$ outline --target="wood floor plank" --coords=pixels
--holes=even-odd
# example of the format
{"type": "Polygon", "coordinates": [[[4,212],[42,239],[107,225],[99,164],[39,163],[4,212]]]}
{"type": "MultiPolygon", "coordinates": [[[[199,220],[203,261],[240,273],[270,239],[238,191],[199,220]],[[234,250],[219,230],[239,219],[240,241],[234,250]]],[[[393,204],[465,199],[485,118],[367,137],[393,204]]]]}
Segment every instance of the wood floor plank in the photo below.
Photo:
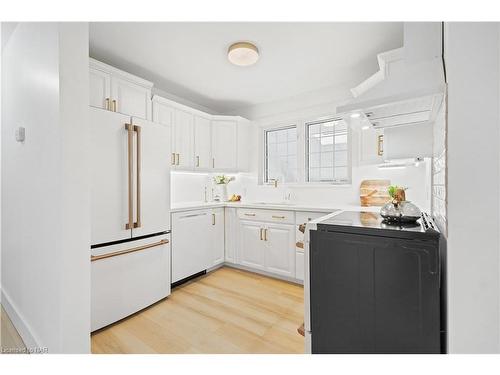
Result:
{"type": "Polygon", "coordinates": [[[226,353],[304,353],[304,338],[297,333],[297,328],[303,321],[303,290],[302,286],[234,268],[224,267],[174,289],[168,298],[124,320],[92,334],[92,353],[205,353],[209,354],[226,353]]]}
{"type": "Polygon", "coordinates": [[[11,353],[23,353],[26,347],[21,337],[12,323],[4,308],[0,304],[0,346],[3,350],[1,352],[5,351],[11,353]]]}

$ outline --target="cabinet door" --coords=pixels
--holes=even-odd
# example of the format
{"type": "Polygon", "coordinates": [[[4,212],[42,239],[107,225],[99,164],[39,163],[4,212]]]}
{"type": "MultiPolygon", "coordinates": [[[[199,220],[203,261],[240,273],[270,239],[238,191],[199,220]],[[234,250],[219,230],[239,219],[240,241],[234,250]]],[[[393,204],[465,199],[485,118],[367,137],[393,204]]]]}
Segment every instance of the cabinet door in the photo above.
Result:
{"type": "Polygon", "coordinates": [[[111,76],[109,74],[97,69],[90,68],[89,73],[89,105],[98,108],[104,109],[108,109],[110,98],[111,76]]]}
{"type": "Polygon", "coordinates": [[[112,77],[111,82],[112,109],[116,112],[118,112],[132,116],[150,120],[151,118],[151,89],[119,77],[112,77]]]}
{"type": "Polygon", "coordinates": [[[237,170],[237,122],[232,120],[214,120],[212,123],[212,148],[213,166],[215,169],[226,170],[237,170]]]}
{"type": "Polygon", "coordinates": [[[136,133],[134,152],[135,181],[134,194],[134,219],[140,222],[140,227],[133,229],[133,237],[163,232],[170,229],[170,130],[168,126],[137,118],[132,118],[132,124],[140,127],[140,133],[136,133]],[[140,148],[137,143],[140,136],[140,148]],[[138,156],[140,165],[136,164],[138,156]],[[136,212],[139,207],[141,212],[136,212]],[[136,182],[140,182],[139,188],[136,182]],[[139,150],[140,155],[136,155],[139,150]]]}
{"type": "Polygon", "coordinates": [[[365,129],[360,130],[360,162],[367,164],[381,163],[384,161],[383,152],[383,129],[375,129],[371,128],[365,129]]]}
{"type": "Polygon", "coordinates": [[[295,277],[295,248],[294,244],[295,234],[295,228],[293,225],[277,224],[266,224],[266,229],[264,234],[265,250],[265,267],[266,271],[279,275],[290,277],[295,277]]]}
{"type": "Polygon", "coordinates": [[[210,209],[201,211],[195,211],[181,212],[172,214],[172,282],[176,282],[197,273],[207,269],[212,262],[212,248],[213,232],[211,222],[212,217],[210,209]]]}
{"type": "Polygon", "coordinates": [[[91,244],[93,245],[131,238],[131,230],[126,228],[129,207],[128,200],[128,170],[127,166],[128,154],[127,132],[125,124],[130,122],[130,117],[104,110],[90,107],[90,119],[89,123],[90,129],[90,143],[91,147],[90,158],[91,173],[90,180],[91,208],[91,244]]]}
{"type": "Polygon", "coordinates": [[[242,221],[240,223],[240,244],[239,248],[240,252],[239,257],[239,264],[249,267],[262,270],[265,268],[264,261],[264,243],[262,235],[263,233],[263,228],[262,224],[254,222],[242,221]]]}
{"type": "Polygon", "coordinates": [[[225,255],[224,252],[225,246],[224,231],[225,221],[224,212],[224,208],[212,209],[212,229],[213,261],[211,266],[215,266],[224,262],[225,255]]]}
{"type": "Polygon", "coordinates": [[[174,134],[173,151],[176,155],[176,168],[185,169],[192,169],[193,167],[194,146],[193,115],[187,112],[175,109],[174,112],[174,134]]]}
{"type": "Polygon", "coordinates": [[[175,112],[173,108],[161,103],[154,101],[152,104],[152,118],[153,122],[162,124],[166,126],[170,129],[170,146],[169,144],[170,152],[170,164],[171,168],[175,168],[176,159],[175,154],[175,128],[173,125],[175,112]]]}
{"type": "Polygon", "coordinates": [[[237,263],[237,256],[236,258],[237,250],[237,239],[239,238],[238,231],[238,219],[235,208],[225,208],[225,261],[232,263],[237,263]]]}
{"type": "Polygon", "coordinates": [[[194,167],[197,169],[207,169],[212,167],[211,148],[211,127],[210,120],[206,118],[199,116],[194,116],[194,155],[195,153],[194,167]]]}

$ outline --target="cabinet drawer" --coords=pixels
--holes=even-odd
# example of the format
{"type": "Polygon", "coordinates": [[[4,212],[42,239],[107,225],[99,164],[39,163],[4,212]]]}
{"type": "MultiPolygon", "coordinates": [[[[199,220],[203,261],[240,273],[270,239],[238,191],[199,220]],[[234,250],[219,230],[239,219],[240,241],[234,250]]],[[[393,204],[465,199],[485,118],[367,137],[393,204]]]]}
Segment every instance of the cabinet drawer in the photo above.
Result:
{"type": "Polygon", "coordinates": [[[260,221],[281,223],[294,224],[295,220],[294,212],[290,211],[271,210],[253,209],[248,209],[242,208],[238,210],[238,215],[239,219],[260,221]]]}
{"type": "Polygon", "coordinates": [[[296,212],[296,222],[294,222],[298,225],[303,224],[321,217],[324,216],[328,215],[328,213],[322,212],[296,212]]]}

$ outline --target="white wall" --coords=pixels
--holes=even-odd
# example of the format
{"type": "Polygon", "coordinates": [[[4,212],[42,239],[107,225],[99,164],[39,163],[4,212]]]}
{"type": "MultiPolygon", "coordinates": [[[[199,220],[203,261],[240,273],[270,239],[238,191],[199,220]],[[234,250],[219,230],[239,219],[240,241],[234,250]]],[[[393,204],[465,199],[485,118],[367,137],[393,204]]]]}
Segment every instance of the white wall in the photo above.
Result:
{"type": "Polygon", "coordinates": [[[500,134],[499,107],[500,103],[499,86],[500,79],[499,64],[499,23],[447,23],[445,30],[445,54],[448,88],[447,160],[448,234],[448,306],[449,352],[454,353],[500,353],[499,262],[499,229],[500,225],[499,208],[500,134]]]}
{"type": "Polygon", "coordinates": [[[90,226],[88,207],[87,162],[88,64],[88,24],[20,23],[12,34],[3,52],[2,61],[2,302],[28,347],[46,347],[51,352],[90,352],[90,328],[90,266],[89,262],[90,226]],[[16,142],[14,135],[18,126],[26,127],[26,142],[16,142]]]}

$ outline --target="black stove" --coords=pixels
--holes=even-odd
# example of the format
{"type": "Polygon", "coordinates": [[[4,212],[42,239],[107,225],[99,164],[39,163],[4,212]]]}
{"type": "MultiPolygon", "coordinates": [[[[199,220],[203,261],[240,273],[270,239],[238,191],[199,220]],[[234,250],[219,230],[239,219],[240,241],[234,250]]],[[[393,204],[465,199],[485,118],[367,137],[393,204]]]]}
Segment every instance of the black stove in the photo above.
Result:
{"type": "Polygon", "coordinates": [[[387,235],[393,237],[409,238],[417,236],[418,237],[432,237],[439,236],[439,232],[429,214],[423,213],[420,219],[415,223],[405,223],[389,222],[385,220],[379,213],[369,212],[343,211],[343,212],[320,222],[317,225],[318,230],[335,231],[379,235],[387,235]]]}

